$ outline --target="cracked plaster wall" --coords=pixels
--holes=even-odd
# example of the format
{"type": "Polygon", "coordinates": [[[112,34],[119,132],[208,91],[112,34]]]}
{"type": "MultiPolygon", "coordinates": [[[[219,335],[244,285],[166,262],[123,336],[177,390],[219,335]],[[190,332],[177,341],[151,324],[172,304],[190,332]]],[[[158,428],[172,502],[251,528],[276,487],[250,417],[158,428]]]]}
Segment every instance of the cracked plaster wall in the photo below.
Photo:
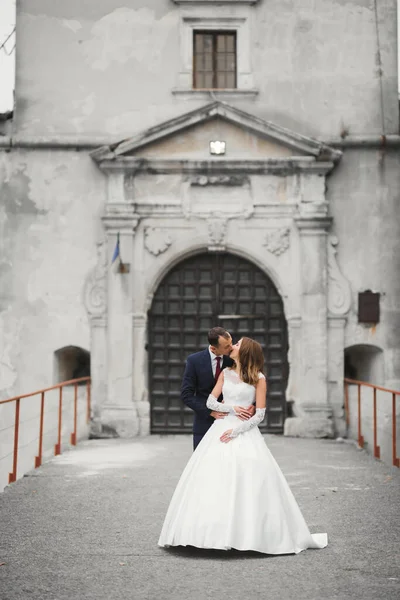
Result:
{"type": "MultiPolygon", "coordinates": [[[[169,71],[164,63],[177,65],[177,7],[168,1],[122,4],[116,0],[88,3],[39,0],[33,4],[25,0],[19,2],[19,51],[17,59],[17,91],[16,132],[23,134],[109,134],[114,140],[196,107],[204,101],[184,101],[171,96],[175,67],[169,71]]],[[[71,344],[90,349],[89,325],[82,301],[82,288],[87,273],[96,263],[95,243],[101,235],[100,215],[104,209],[105,189],[102,175],[85,153],[31,150],[0,153],[0,272],[0,391],[2,397],[48,385],[53,379],[53,350],[71,344]]],[[[353,133],[380,133],[378,86],[376,75],[372,2],[319,1],[317,11],[314,2],[305,2],[293,12],[293,1],[269,1],[256,6],[269,44],[265,45],[260,32],[255,35],[256,49],[254,58],[260,94],[254,102],[233,101],[234,105],[307,134],[337,136],[342,123],[353,133]],[[286,28],[291,34],[288,49],[286,28]]],[[[353,305],[346,332],[346,344],[373,343],[385,350],[385,384],[400,387],[400,358],[398,258],[399,225],[398,221],[399,157],[395,151],[348,150],[328,182],[327,195],[334,221],[333,232],[339,239],[338,260],[341,270],[352,285],[353,305]],[[358,291],[370,288],[381,292],[381,324],[375,329],[357,326],[355,309],[358,291]]],[[[395,89],[395,51],[389,61],[389,47],[394,48],[394,1],[380,2],[381,24],[388,23],[383,48],[388,132],[397,133],[397,93],[395,89]]]]}
{"type": "MultiPolygon", "coordinates": [[[[106,201],[105,183],[102,175],[85,152],[69,152],[33,150],[27,151],[0,152],[0,179],[3,183],[0,190],[0,337],[2,341],[0,355],[0,396],[4,397],[40,388],[53,383],[53,351],[67,345],[75,345],[91,350],[89,324],[83,303],[83,287],[87,274],[96,265],[96,241],[102,237],[101,215],[106,201]]],[[[333,218],[333,233],[339,240],[337,260],[342,273],[351,283],[353,301],[345,336],[345,346],[363,343],[374,344],[384,350],[384,384],[399,388],[400,311],[398,273],[399,267],[398,241],[400,237],[400,225],[397,215],[400,164],[396,151],[379,152],[348,150],[336,170],[327,180],[327,194],[333,218]],[[358,325],[356,316],[357,292],[370,288],[381,293],[381,323],[375,328],[358,325]]],[[[138,177],[134,195],[139,204],[148,201],[157,205],[165,202],[178,204],[182,201],[176,177],[159,176],[155,178],[138,177]]],[[[138,269],[142,270],[145,281],[151,264],[160,259],[150,256],[142,243],[133,271],[136,279],[138,269]]],[[[254,193],[263,195],[279,193],[279,203],[286,203],[289,199],[287,188],[263,189],[263,182],[256,179],[254,193]]],[[[174,218],[162,220],[162,226],[169,230],[168,223],[179,231],[179,223],[174,218]]],[[[136,235],[140,237],[144,227],[158,222],[150,218],[139,225],[136,235]]],[[[340,366],[343,356],[331,357],[330,369],[337,371],[335,360],[340,366]]],[[[160,260],[164,260],[177,241],[171,229],[172,244],[160,260]]],[[[148,294],[144,288],[135,295],[148,294]]]]}
{"type": "Polygon", "coordinates": [[[400,221],[398,217],[400,178],[400,159],[398,151],[369,151],[346,150],[339,166],[328,180],[327,198],[330,202],[333,225],[332,231],[339,239],[338,260],[343,273],[350,282],[352,289],[352,309],[346,329],[346,346],[361,343],[376,345],[385,350],[385,366],[384,381],[376,382],[400,389],[400,281],[397,275],[400,271],[400,255],[399,251],[400,229],[400,221]],[[380,305],[381,311],[380,323],[375,327],[357,324],[357,293],[368,289],[381,293],[380,305]]]}
{"type": "MultiPolygon", "coordinates": [[[[90,350],[90,332],[82,298],[83,285],[87,274],[96,263],[96,241],[102,237],[101,215],[106,201],[105,183],[102,175],[85,152],[12,151],[0,153],[0,315],[0,386],[1,396],[38,388],[51,383],[53,375],[53,351],[66,345],[76,345],[90,350]]],[[[398,240],[400,236],[400,223],[397,217],[400,182],[399,156],[396,151],[384,152],[348,150],[339,165],[327,181],[327,195],[333,220],[332,232],[339,240],[337,258],[340,268],[352,286],[352,308],[346,330],[346,347],[360,343],[370,343],[382,348],[385,354],[384,384],[400,388],[400,303],[398,240]],[[370,289],[381,293],[381,323],[375,328],[356,324],[357,292],[370,289]]],[[[155,178],[138,177],[135,187],[135,197],[139,202],[164,203],[181,203],[180,187],[176,177],[159,176],[155,178]]],[[[262,194],[263,182],[255,178],[254,191],[262,194]]],[[[279,202],[285,202],[287,191],[279,188],[279,202]]]]}
{"type": "Polygon", "coordinates": [[[104,201],[104,180],[86,154],[42,151],[36,152],[14,151],[0,155],[0,398],[31,391],[53,384],[54,351],[69,344],[90,349],[90,334],[88,321],[82,301],[82,291],[85,277],[96,261],[95,242],[101,233],[100,214],[104,201]]]}
{"type": "MultiPolygon", "coordinates": [[[[15,132],[31,134],[96,134],[123,137],[203,104],[205,99],[185,99],[172,95],[171,90],[176,87],[179,68],[179,6],[168,0],[101,0],[85,3],[74,0],[19,0],[17,21],[18,43],[16,78],[17,102],[15,132]]],[[[252,61],[258,95],[255,100],[235,100],[236,105],[259,116],[315,137],[338,138],[344,128],[352,134],[382,134],[380,90],[374,3],[370,0],[305,0],[300,3],[294,0],[262,0],[251,8],[252,61]]],[[[396,0],[381,0],[377,6],[382,66],[385,133],[398,133],[396,0]]],[[[232,14],[234,8],[225,6],[225,14],[232,14]]]]}

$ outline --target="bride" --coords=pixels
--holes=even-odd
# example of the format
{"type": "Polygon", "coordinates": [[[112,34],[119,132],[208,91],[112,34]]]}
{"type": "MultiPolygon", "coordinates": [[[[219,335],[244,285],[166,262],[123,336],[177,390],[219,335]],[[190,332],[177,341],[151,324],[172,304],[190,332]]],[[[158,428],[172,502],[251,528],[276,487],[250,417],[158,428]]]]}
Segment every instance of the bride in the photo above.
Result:
{"type": "Polygon", "coordinates": [[[327,544],[327,533],[311,534],[298,505],[281,470],[267,447],[257,426],[264,419],[266,407],[266,380],[262,372],[264,360],[261,344],[245,336],[234,346],[230,356],[234,361],[234,366],[221,372],[218,380],[207,401],[207,408],[228,414],[224,419],[217,419],[205,435],[185,467],[169,505],[158,543],[161,547],[190,545],[200,548],[250,550],[268,554],[281,554],[298,553],[307,548],[324,548],[327,544]],[[238,416],[253,403],[256,399],[256,412],[248,421],[241,421],[238,416]],[[216,401],[222,391],[224,399],[223,403],[216,401]]]}

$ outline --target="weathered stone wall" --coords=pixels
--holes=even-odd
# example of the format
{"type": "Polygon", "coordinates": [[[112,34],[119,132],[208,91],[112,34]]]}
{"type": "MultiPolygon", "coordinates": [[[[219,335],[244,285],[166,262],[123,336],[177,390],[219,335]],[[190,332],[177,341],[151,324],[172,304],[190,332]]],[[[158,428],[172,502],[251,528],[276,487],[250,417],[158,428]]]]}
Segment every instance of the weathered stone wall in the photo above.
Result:
{"type": "Polygon", "coordinates": [[[83,283],[88,272],[96,262],[96,240],[101,231],[100,215],[104,204],[104,178],[85,153],[54,151],[13,151],[9,153],[0,151],[0,228],[0,330],[1,334],[0,383],[0,398],[49,386],[53,380],[55,351],[65,346],[74,345],[90,350],[90,330],[82,299],[83,283]]]}
{"type": "Polygon", "coordinates": [[[345,343],[346,347],[364,343],[374,345],[384,350],[384,380],[377,383],[400,389],[400,281],[397,275],[400,271],[400,254],[398,249],[400,240],[400,221],[398,217],[400,181],[400,150],[367,150],[353,149],[346,150],[338,167],[328,179],[327,195],[333,220],[332,230],[339,240],[338,249],[338,261],[345,277],[350,281],[352,290],[352,306],[347,323],[345,343]],[[381,322],[375,327],[357,323],[357,293],[369,289],[380,293],[381,322]]]}
{"type": "MultiPolygon", "coordinates": [[[[182,231],[191,227],[206,248],[209,232],[205,223],[198,229],[198,215],[191,214],[178,226],[175,218],[182,207],[180,176],[136,176],[130,198],[141,205],[148,221],[140,222],[131,241],[123,235],[122,250],[132,258],[132,278],[112,274],[114,285],[96,308],[94,299],[89,323],[85,283],[91,271],[94,290],[108,268],[115,237],[105,243],[102,220],[108,196],[105,177],[84,150],[46,150],[35,147],[36,136],[31,149],[0,149],[0,398],[52,384],[55,350],[72,344],[97,353],[96,363],[100,371],[114,364],[112,379],[94,392],[94,398],[123,397],[129,412],[133,395],[144,432],[147,418],[145,379],[146,363],[134,354],[135,343],[144,346],[146,302],[164,259],[175,255],[167,239],[180,226],[180,251],[184,257],[191,233],[185,238],[182,231]],[[126,323],[134,329],[129,337],[130,351],[121,358],[115,350],[120,338],[106,338],[106,302],[112,305],[111,323],[116,324],[120,337],[126,336],[126,323]],[[154,254],[146,250],[146,227],[156,227],[154,254]],[[148,214],[160,215],[166,206],[171,215],[160,233],[157,217],[152,221],[148,214]],[[99,251],[104,270],[96,275],[99,251]],[[167,243],[166,253],[156,249],[167,243]]],[[[176,93],[181,65],[179,44],[182,8],[168,0],[131,1],[105,0],[89,3],[55,0],[20,0],[18,13],[17,102],[13,132],[15,140],[41,135],[61,140],[119,140],[209,102],[208,93],[176,93]]],[[[251,16],[253,84],[258,93],[224,95],[223,99],[253,114],[327,141],[346,136],[398,133],[395,0],[379,2],[378,29],[381,39],[383,110],[376,54],[376,34],[374,6],[366,0],[305,2],[262,0],[248,9],[251,16]]],[[[342,339],[340,318],[329,321],[331,348],[326,376],[336,422],[342,415],[343,348],[367,342],[384,351],[384,385],[400,388],[400,312],[398,191],[400,187],[399,150],[358,148],[346,149],[340,163],[328,178],[326,192],[340,271],[351,285],[352,304],[342,339]],[[357,293],[367,289],[381,292],[381,322],[374,328],[357,325],[357,293]]],[[[211,193],[207,204],[222,212],[253,197],[256,217],[264,196],[272,195],[282,206],[295,202],[294,183],[264,188],[265,179],[253,175],[250,189],[220,186],[217,197],[211,193]]],[[[210,135],[221,133],[209,124],[199,132],[164,142],[163,153],[187,153],[195,160],[210,135]]],[[[247,159],[247,152],[264,153],[269,145],[239,136],[227,124],[222,134],[230,139],[234,158],[247,159]]],[[[286,254],[276,262],[276,281],[286,281],[287,290],[300,288],[300,266],[286,254]]],[[[230,221],[227,231],[231,246],[245,255],[245,240],[253,242],[247,220],[240,224],[230,221]]],[[[327,283],[329,265],[322,264],[323,278],[312,284],[311,276],[320,258],[319,250],[312,264],[302,266],[304,279],[310,267],[309,289],[303,289],[310,315],[313,309],[311,296],[327,283]]],[[[285,299],[287,316],[298,318],[301,305],[293,292],[285,299]]],[[[325,190],[311,186],[296,192],[312,201],[325,190]]],[[[286,220],[270,218],[269,227],[287,227],[286,220]]],[[[262,265],[268,251],[262,248],[252,253],[262,265]]],[[[293,370],[302,351],[291,348],[293,370]]],[[[234,18],[238,7],[217,8],[234,18]]],[[[200,211],[204,196],[193,207],[200,211]]]]}
{"type": "MultiPolygon", "coordinates": [[[[54,350],[73,344],[93,351],[90,328],[84,305],[84,288],[88,274],[96,264],[96,244],[104,234],[100,218],[103,213],[106,197],[103,175],[84,153],[69,152],[21,151],[2,153],[2,220],[1,321],[2,340],[0,380],[1,397],[44,387],[53,382],[54,350]]],[[[338,170],[328,179],[328,197],[333,218],[333,232],[337,238],[337,259],[340,269],[351,285],[352,302],[343,348],[362,343],[373,344],[383,350],[385,377],[381,383],[398,388],[400,376],[398,371],[399,321],[398,283],[395,274],[398,270],[398,254],[395,250],[399,234],[395,208],[398,185],[398,158],[394,152],[387,152],[383,159],[377,151],[346,151],[338,170]],[[373,328],[356,324],[357,293],[368,288],[381,292],[381,323],[373,328]],[[382,192],[380,185],[383,175],[385,183],[382,192]],[[382,159],[386,169],[382,175],[382,159]]],[[[166,204],[172,212],[169,220],[164,219],[161,230],[157,219],[146,218],[138,227],[135,237],[135,253],[132,257],[135,293],[130,307],[123,289],[121,312],[129,312],[144,314],[147,308],[146,300],[156,282],[156,275],[165,261],[168,268],[169,242],[179,243],[179,252],[185,253],[185,247],[193,243],[193,236],[197,236],[204,248],[208,242],[208,225],[195,214],[183,223],[176,222],[176,211],[181,210],[180,182],[176,176],[138,176],[135,180],[134,195],[142,210],[158,210],[166,204]],[[156,243],[153,254],[145,249],[156,243]],[[166,253],[160,251],[163,245],[167,246],[166,253]],[[188,237],[185,243],[184,232],[186,227],[188,237]]],[[[280,258],[269,255],[269,263],[273,264],[278,286],[283,280],[287,316],[292,317],[301,311],[296,292],[299,286],[299,272],[296,260],[296,232],[292,231],[292,251],[280,258]]],[[[232,220],[228,226],[229,243],[249,249],[255,245],[250,254],[261,264],[268,254],[259,236],[254,236],[254,221],[239,222],[232,220]]],[[[146,396],[143,375],[146,365],[126,357],[127,365],[123,366],[116,351],[115,340],[110,339],[108,343],[119,369],[131,374],[132,367],[136,373],[133,381],[142,383],[139,388],[115,391],[117,397],[126,396],[127,403],[133,392],[141,403],[146,396]]],[[[289,202],[291,191],[281,185],[263,188],[263,182],[255,177],[252,186],[257,192],[254,198],[256,211],[264,201],[279,199],[283,206],[289,202]]],[[[330,357],[328,380],[338,392],[336,416],[340,418],[342,398],[340,394],[343,354],[330,357]]],[[[269,226],[278,228],[291,224],[275,218],[269,221],[269,226]]],[[[118,316],[118,305],[114,289],[109,300],[118,316]]],[[[106,253],[109,261],[115,239],[111,238],[106,253]]],[[[204,194],[202,201],[193,205],[195,213],[204,203],[204,194]]],[[[146,332],[139,328],[134,335],[143,336],[146,332]]],[[[94,327],[91,335],[104,335],[98,330],[94,327]]],[[[113,273],[115,285],[122,278],[113,273]]],[[[239,192],[233,188],[235,198],[239,192]]],[[[292,369],[296,358],[292,356],[292,369]]]]}
{"type": "Polygon", "coordinates": [[[253,6],[180,6],[168,0],[101,0],[83,3],[78,0],[20,0],[18,7],[17,31],[18,39],[16,82],[16,132],[27,134],[106,135],[118,139],[199,106],[210,100],[209,94],[174,94],[173,90],[180,87],[179,74],[182,70],[182,15],[209,15],[223,18],[248,17],[250,45],[240,47],[253,88],[259,92],[255,96],[233,95],[236,105],[263,118],[317,138],[338,138],[343,135],[398,133],[396,0],[380,0],[376,16],[373,2],[366,0],[302,0],[261,0],[253,6]],[[378,37],[382,64],[382,107],[379,67],[377,63],[378,37]]]}

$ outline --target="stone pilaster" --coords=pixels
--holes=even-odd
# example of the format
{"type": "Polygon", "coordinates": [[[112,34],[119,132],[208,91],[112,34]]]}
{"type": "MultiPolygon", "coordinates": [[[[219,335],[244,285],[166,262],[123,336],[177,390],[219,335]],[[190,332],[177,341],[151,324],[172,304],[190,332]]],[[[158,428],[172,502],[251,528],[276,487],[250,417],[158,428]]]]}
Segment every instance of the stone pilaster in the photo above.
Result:
{"type": "Polygon", "coordinates": [[[328,380],[328,385],[329,403],[332,408],[334,424],[335,436],[345,437],[346,433],[346,426],[344,408],[344,386],[343,382],[344,376],[344,339],[346,319],[342,317],[335,316],[330,316],[328,320],[328,337],[329,341],[328,354],[329,361],[328,380]]]}
{"type": "Polygon", "coordinates": [[[346,429],[344,409],[344,390],[343,386],[344,368],[345,328],[352,298],[350,285],[341,272],[337,259],[337,253],[338,239],[334,236],[329,236],[327,248],[328,256],[328,338],[329,342],[328,355],[329,370],[328,375],[328,393],[329,403],[333,411],[335,434],[342,437],[346,434],[346,429]]]}
{"type": "Polygon", "coordinates": [[[91,431],[96,434],[101,433],[101,411],[107,400],[107,331],[107,260],[106,243],[103,241],[97,244],[97,264],[89,273],[86,279],[84,287],[84,303],[90,321],[91,335],[90,351],[91,355],[91,400],[92,410],[91,431]]]}
{"type": "Polygon", "coordinates": [[[307,437],[333,437],[332,411],[328,404],[327,384],[328,380],[328,343],[327,320],[327,231],[331,224],[331,219],[324,215],[316,214],[309,217],[304,215],[295,219],[300,235],[300,262],[302,286],[301,342],[301,351],[297,358],[299,362],[298,369],[298,387],[296,399],[293,406],[295,417],[286,419],[284,433],[288,435],[307,437]]]}
{"type": "Polygon", "coordinates": [[[289,377],[286,392],[286,400],[291,403],[293,407],[297,404],[299,404],[300,381],[301,377],[300,367],[301,357],[301,317],[288,317],[287,321],[288,327],[289,350],[288,351],[289,373],[289,377]]]}
{"type": "Polygon", "coordinates": [[[131,267],[134,257],[134,249],[133,245],[135,232],[139,220],[133,202],[127,201],[125,197],[125,180],[123,172],[115,171],[109,173],[108,182],[108,201],[105,208],[105,213],[102,219],[105,227],[107,238],[108,274],[108,300],[107,304],[108,314],[107,342],[108,356],[108,390],[107,403],[103,405],[101,417],[102,423],[115,430],[119,437],[132,437],[139,434],[139,420],[136,408],[133,402],[133,379],[132,360],[133,352],[132,313],[133,273],[130,267],[126,272],[121,272],[119,268],[120,260],[111,265],[111,260],[118,234],[120,235],[120,256],[123,263],[131,267]]]}
{"type": "Polygon", "coordinates": [[[132,315],[133,335],[133,402],[138,415],[139,423],[139,435],[144,436],[150,434],[150,408],[148,396],[148,384],[147,380],[148,360],[146,345],[147,318],[144,313],[135,313],[132,315]]]}

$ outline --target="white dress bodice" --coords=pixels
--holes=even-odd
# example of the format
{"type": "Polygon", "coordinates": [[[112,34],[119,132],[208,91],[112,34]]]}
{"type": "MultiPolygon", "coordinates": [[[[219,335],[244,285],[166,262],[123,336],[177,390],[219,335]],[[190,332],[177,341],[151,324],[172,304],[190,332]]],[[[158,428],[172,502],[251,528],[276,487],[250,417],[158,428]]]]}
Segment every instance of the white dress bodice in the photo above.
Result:
{"type": "MultiPolygon", "coordinates": [[[[254,403],[256,390],[254,386],[242,381],[235,371],[227,368],[223,370],[224,376],[224,381],[222,390],[223,396],[224,404],[230,406],[240,406],[249,407],[254,403]]],[[[260,373],[259,377],[265,377],[260,373]]]]}

